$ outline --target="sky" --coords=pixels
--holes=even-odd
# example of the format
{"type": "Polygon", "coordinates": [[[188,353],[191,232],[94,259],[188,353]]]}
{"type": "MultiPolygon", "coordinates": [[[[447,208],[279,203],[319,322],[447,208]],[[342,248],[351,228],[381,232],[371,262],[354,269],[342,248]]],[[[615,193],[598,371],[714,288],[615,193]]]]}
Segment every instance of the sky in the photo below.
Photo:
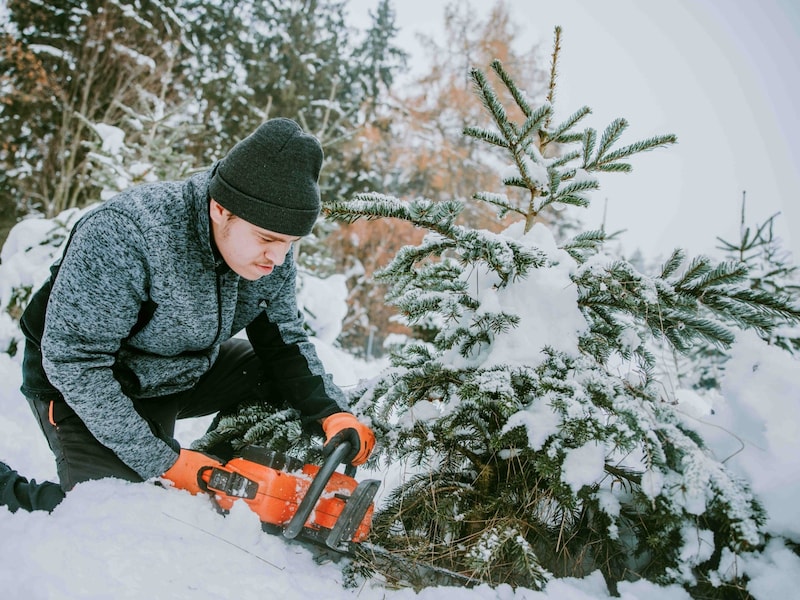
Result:
{"type": "MultiPolygon", "coordinates": [[[[625,251],[639,248],[650,257],[666,256],[678,245],[694,253],[714,253],[718,236],[730,241],[738,241],[742,197],[746,194],[746,223],[752,226],[779,212],[775,230],[797,259],[800,255],[800,117],[795,106],[800,90],[800,2],[793,0],[673,0],[669,2],[638,2],[634,0],[561,0],[557,1],[507,0],[512,14],[520,28],[519,49],[528,49],[539,43],[542,57],[551,53],[553,29],[559,24],[563,28],[559,83],[555,107],[556,115],[565,117],[586,104],[594,111],[585,124],[600,130],[618,116],[631,123],[621,143],[665,133],[677,134],[678,145],[634,157],[632,174],[606,174],[583,220],[594,229],[605,220],[606,231],[626,230],[621,241],[625,251]]],[[[440,35],[446,0],[406,0],[395,2],[400,44],[420,63],[418,34],[440,35]]],[[[378,0],[349,0],[351,20],[362,28],[368,23],[367,11],[375,8],[378,0]]],[[[484,16],[495,2],[473,0],[472,5],[484,16]]]]}

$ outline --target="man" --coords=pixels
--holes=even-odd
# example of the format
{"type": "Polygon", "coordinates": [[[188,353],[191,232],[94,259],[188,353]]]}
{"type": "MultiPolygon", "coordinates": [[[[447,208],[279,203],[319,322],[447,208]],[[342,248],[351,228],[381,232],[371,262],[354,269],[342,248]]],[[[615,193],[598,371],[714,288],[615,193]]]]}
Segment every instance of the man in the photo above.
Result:
{"type": "MultiPolygon", "coordinates": [[[[173,439],[175,419],[235,411],[240,402],[255,398],[286,402],[300,411],[306,425],[324,430],[327,453],[346,438],[354,448],[346,462],[362,465],[375,445],[372,431],[343,409],[343,395],[324,370],[304,331],[295,296],[296,269],[291,251],[293,243],[310,233],[320,211],[318,178],[323,156],[319,142],[289,119],[273,119],[263,124],[209,170],[185,181],[142,185],[123,192],[84,216],[73,230],[61,263],[54,266],[50,281],[33,297],[21,321],[26,338],[22,389],[55,455],[61,489],[68,491],[78,482],[110,476],[137,482],[163,475],[175,481],[185,478],[178,455],[190,454],[173,439]],[[245,328],[248,340],[231,337],[245,328]]],[[[28,500],[36,495],[23,490],[28,500]]]]}

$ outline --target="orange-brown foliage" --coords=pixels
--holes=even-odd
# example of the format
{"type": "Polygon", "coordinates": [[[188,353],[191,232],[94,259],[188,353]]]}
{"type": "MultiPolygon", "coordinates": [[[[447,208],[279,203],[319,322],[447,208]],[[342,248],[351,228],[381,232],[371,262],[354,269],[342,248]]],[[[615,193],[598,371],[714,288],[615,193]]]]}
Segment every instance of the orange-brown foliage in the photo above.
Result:
{"type": "Polygon", "coordinates": [[[342,343],[356,353],[366,353],[371,331],[374,339],[371,355],[381,355],[380,347],[386,336],[393,333],[407,334],[409,330],[391,319],[398,313],[385,303],[386,285],[374,282],[374,272],[386,266],[399,249],[406,245],[419,244],[425,232],[404,221],[393,219],[368,220],[364,220],[342,226],[329,237],[327,241],[347,273],[352,273],[348,279],[348,304],[350,309],[343,325],[342,343]]]}
{"type": "MultiPolygon", "coordinates": [[[[429,69],[401,91],[392,91],[393,110],[362,130],[353,142],[361,155],[361,161],[381,177],[373,191],[404,199],[423,197],[434,200],[461,200],[466,204],[460,220],[470,226],[498,231],[508,226],[514,216],[499,220],[494,209],[471,199],[479,191],[510,192],[501,184],[496,157],[486,144],[465,136],[462,129],[467,126],[489,126],[489,117],[474,91],[468,72],[474,67],[486,72],[492,60],[498,58],[512,71],[519,86],[531,92],[545,89],[546,69],[537,68],[538,59],[533,52],[519,53],[514,47],[519,32],[513,23],[507,4],[499,0],[484,20],[478,19],[471,7],[454,1],[445,8],[445,30],[442,44],[431,38],[422,40],[429,69]]],[[[342,343],[353,350],[366,347],[370,326],[382,335],[403,329],[391,320],[395,312],[384,303],[385,287],[373,282],[373,273],[386,264],[403,245],[417,244],[425,233],[408,223],[395,220],[379,219],[344,226],[328,239],[341,271],[348,272],[356,266],[364,271],[350,278],[350,311],[343,330],[342,343]]],[[[512,118],[519,118],[519,112],[507,98],[504,102],[512,118]]]]}

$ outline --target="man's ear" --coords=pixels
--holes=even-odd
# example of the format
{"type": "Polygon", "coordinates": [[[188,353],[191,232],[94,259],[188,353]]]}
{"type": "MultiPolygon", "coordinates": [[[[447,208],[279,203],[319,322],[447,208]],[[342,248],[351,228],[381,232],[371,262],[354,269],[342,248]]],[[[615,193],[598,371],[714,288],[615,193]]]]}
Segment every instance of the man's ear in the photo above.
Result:
{"type": "Polygon", "coordinates": [[[224,222],[228,219],[229,211],[212,198],[209,204],[209,211],[210,219],[214,222],[219,224],[224,222]]]}

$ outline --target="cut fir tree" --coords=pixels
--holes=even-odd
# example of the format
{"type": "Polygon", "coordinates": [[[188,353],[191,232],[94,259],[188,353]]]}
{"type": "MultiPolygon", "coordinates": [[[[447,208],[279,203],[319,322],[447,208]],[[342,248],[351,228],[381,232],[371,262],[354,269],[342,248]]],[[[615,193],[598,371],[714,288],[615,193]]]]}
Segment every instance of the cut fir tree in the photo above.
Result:
{"type": "MultiPolygon", "coordinates": [[[[559,242],[542,221],[542,211],[552,205],[585,207],[601,173],[630,171],[630,156],[675,142],[674,136],[660,136],[619,147],[618,142],[628,123],[617,119],[601,133],[578,126],[590,111],[585,107],[553,126],[553,102],[534,106],[497,60],[490,66],[525,117],[513,123],[483,71],[472,70],[474,85],[493,122],[491,127],[467,127],[465,134],[505,151],[512,171],[502,181],[519,195],[477,192],[474,199],[495,205],[501,214],[518,214],[521,219],[500,235],[456,225],[461,202],[402,201],[382,194],[364,194],[328,207],[329,216],[344,219],[404,218],[429,232],[419,246],[403,248],[378,276],[391,287],[386,299],[396,306],[409,326],[423,325],[434,334],[394,349],[391,368],[353,395],[353,410],[369,419],[381,438],[377,460],[407,464],[410,475],[391,492],[376,517],[372,541],[411,560],[432,563],[483,582],[538,588],[553,576],[582,576],[599,569],[613,592],[618,581],[644,577],[660,584],[678,583],[701,596],[747,595],[740,580],[719,570],[720,562],[763,545],[765,514],[747,486],[707,452],[700,436],[687,425],[655,375],[654,344],[666,344],[680,354],[689,351],[696,340],[727,348],[739,328],[768,332],[776,323],[799,322],[800,314],[787,296],[762,293],[747,286],[747,265],[701,257],[691,260],[677,249],[657,275],[640,274],[628,261],[603,254],[604,232],[590,231],[559,242]]],[[[553,98],[559,39],[557,30],[549,99],[553,98]]]]}

